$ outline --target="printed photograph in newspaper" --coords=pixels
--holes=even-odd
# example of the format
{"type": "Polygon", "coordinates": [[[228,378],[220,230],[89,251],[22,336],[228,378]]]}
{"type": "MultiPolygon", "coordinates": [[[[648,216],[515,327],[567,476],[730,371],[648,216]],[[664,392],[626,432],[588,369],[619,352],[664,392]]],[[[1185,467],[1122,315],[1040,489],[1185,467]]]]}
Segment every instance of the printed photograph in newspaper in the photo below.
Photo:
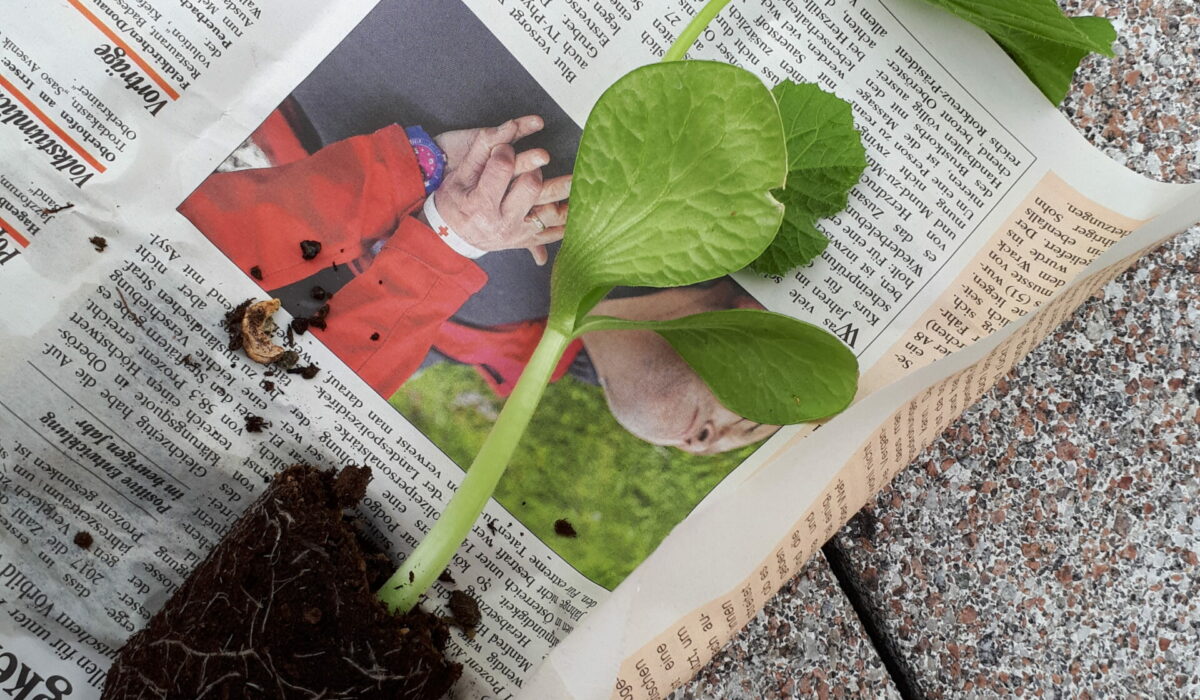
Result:
{"type": "MultiPolygon", "coordinates": [[[[549,306],[550,270],[568,207],[569,177],[581,131],[466,6],[458,2],[431,5],[384,1],[179,208],[213,244],[294,316],[291,333],[312,332],[462,468],[473,458],[541,336],[549,306]]],[[[740,418],[722,406],[703,382],[659,335],[646,330],[586,334],[569,348],[496,498],[507,510],[587,577],[608,589],[618,584],[705,495],[777,429],[740,418]],[[576,537],[561,534],[561,520],[570,523],[576,537]]],[[[595,309],[599,314],[636,319],[665,319],[727,308],[762,308],[739,284],[727,278],[683,289],[618,289],[595,309]]]]}

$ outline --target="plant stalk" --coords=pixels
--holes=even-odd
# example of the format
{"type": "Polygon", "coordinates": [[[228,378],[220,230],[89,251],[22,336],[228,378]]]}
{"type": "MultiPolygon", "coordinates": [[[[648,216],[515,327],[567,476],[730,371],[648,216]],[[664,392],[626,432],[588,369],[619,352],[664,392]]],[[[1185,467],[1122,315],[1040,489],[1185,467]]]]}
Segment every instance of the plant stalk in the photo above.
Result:
{"type": "Polygon", "coordinates": [[[683,30],[662,58],[662,62],[666,62],[682,60],[688,51],[706,28],[725,6],[729,4],[730,0],[710,0],[683,30]]]}
{"type": "Polygon", "coordinates": [[[432,528],[408,558],[378,592],[378,596],[392,612],[405,613],[412,609],[438,576],[444,571],[480,516],[504,473],[554,371],[572,337],[548,325],[537,347],[459,487],[432,528]]]}

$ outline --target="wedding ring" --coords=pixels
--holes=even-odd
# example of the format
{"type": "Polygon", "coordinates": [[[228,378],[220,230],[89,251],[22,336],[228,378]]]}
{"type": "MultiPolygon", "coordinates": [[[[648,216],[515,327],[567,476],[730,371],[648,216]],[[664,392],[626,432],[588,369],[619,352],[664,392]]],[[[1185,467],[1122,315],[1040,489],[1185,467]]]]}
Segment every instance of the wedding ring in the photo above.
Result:
{"type": "Polygon", "coordinates": [[[539,230],[538,233],[544,232],[547,228],[546,224],[535,214],[530,213],[526,218],[526,221],[533,223],[537,226],[539,230]]]}

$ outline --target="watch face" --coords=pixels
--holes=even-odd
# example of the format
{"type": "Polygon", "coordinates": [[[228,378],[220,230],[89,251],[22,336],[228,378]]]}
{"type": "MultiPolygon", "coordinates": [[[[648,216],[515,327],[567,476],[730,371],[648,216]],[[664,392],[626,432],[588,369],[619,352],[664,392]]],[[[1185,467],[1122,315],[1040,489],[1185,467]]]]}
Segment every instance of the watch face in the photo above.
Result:
{"type": "Polygon", "coordinates": [[[413,149],[420,167],[426,178],[430,179],[437,173],[440,163],[438,156],[433,149],[426,145],[422,144],[414,144],[413,149]]]}

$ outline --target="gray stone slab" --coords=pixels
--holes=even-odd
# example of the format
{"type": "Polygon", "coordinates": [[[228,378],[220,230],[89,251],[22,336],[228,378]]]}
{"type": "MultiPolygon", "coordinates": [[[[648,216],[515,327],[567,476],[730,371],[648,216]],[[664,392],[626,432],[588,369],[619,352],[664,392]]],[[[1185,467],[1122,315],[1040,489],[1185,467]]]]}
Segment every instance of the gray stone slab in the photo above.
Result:
{"type": "Polygon", "coordinates": [[[719,698],[729,700],[759,700],[800,697],[900,699],[899,694],[823,556],[818,555],[770,601],[763,611],[693,681],[672,696],[673,700],[695,700],[701,698],[719,698]]]}
{"type": "MultiPolygon", "coordinates": [[[[911,688],[922,697],[1200,698],[1200,397],[1200,227],[1149,256],[1087,304],[950,429],[837,537],[834,543],[850,564],[859,594],[911,688]]],[[[1200,180],[1200,17],[1193,1],[1140,0],[1136,2],[1069,2],[1067,10],[1108,15],[1118,21],[1120,46],[1116,60],[1090,59],[1063,110],[1085,135],[1114,158],[1153,178],[1181,182],[1200,180]]]]}

